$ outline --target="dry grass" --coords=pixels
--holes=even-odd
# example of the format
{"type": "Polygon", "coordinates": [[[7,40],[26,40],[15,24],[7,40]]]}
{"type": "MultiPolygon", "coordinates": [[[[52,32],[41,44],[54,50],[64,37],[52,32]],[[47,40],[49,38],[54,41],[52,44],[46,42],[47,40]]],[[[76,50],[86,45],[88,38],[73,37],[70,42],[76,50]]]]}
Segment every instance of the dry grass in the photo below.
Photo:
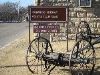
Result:
{"type": "MultiPolygon", "coordinates": [[[[0,75],[34,75],[36,74],[32,74],[28,69],[26,65],[25,58],[26,52],[28,45],[28,36],[26,33],[25,35],[16,40],[6,47],[0,50],[0,75]]],[[[66,41],[62,41],[64,42],[54,42],[53,41],[52,46],[55,52],[59,52],[64,53],[67,51],[66,48],[67,46],[66,41]]],[[[69,70],[68,72],[68,67],[63,68],[61,67],[56,67],[56,68],[52,73],[52,75],[59,75],[57,74],[62,75],[70,75],[69,70]]],[[[100,49],[98,49],[100,48],[96,49],[96,53],[97,61],[95,73],[94,75],[99,75],[100,73],[100,49]]],[[[69,41],[69,48],[71,51],[75,43],[74,41],[69,41]]],[[[43,74],[37,74],[40,75],[45,75],[43,74]]],[[[96,46],[100,46],[100,44],[98,45],[96,46]]]]}

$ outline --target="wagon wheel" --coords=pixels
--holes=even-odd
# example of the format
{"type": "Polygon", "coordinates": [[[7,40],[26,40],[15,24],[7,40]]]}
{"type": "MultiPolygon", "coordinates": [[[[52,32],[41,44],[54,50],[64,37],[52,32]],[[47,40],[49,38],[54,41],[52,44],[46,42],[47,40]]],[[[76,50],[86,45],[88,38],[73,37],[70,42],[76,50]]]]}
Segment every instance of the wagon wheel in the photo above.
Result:
{"type": "Polygon", "coordinates": [[[44,69],[48,67],[48,65],[47,61],[43,61],[43,57],[42,59],[43,54],[44,54],[48,53],[53,52],[52,46],[51,46],[50,42],[46,39],[42,37],[39,37],[33,40],[32,41],[29,46],[28,50],[27,51],[26,59],[26,63],[30,72],[35,73],[33,74],[43,73],[43,71],[46,70],[44,69]]]}
{"type": "Polygon", "coordinates": [[[91,35],[92,32],[91,31],[89,24],[85,21],[81,21],[78,26],[76,37],[76,41],[79,39],[88,40],[86,41],[91,41],[91,39],[92,39],[90,35],[91,35]]]}
{"type": "Polygon", "coordinates": [[[94,70],[95,64],[95,59],[96,59],[95,55],[95,51],[93,45],[91,44],[92,43],[85,40],[81,40],[77,42],[74,47],[71,53],[70,58],[69,64],[70,70],[72,75],[92,75],[94,70]],[[77,61],[74,61],[75,60],[77,59],[77,61]],[[73,61],[71,61],[72,60],[73,58],[73,61]]]}

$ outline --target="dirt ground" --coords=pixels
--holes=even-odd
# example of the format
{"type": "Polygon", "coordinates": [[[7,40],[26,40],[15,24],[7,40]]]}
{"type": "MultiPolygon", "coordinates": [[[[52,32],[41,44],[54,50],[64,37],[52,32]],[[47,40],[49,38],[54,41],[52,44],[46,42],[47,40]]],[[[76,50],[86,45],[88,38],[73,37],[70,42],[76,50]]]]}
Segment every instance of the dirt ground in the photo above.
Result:
{"type": "MultiPolygon", "coordinates": [[[[0,75],[36,75],[34,74],[33,74],[29,71],[27,67],[26,62],[25,55],[26,57],[26,51],[28,47],[28,34],[25,34],[25,35],[21,37],[18,39],[17,39],[13,42],[4,48],[3,47],[0,51],[0,75]]],[[[93,75],[100,75],[100,50],[98,47],[96,50],[96,58],[97,56],[96,62],[97,60],[96,64],[95,71],[93,75]]],[[[58,68],[57,66],[56,70],[55,69],[52,73],[52,75],[59,75],[57,74],[62,75],[70,75],[69,70],[64,68],[62,68],[63,70],[56,71],[59,69],[58,68]]],[[[66,43],[64,46],[64,43],[60,43],[57,47],[57,53],[58,51],[60,52],[65,52],[63,51],[64,49],[65,47],[66,49],[66,43]]],[[[70,48],[71,50],[72,48],[72,47],[74,44],[74,42],[72,42],[69,44],[70,48]]],[[[56,45],[53,45],[54,50],[56,51],[56,45]]],[[[37,75],[41,75],[43,74],[39,74],[37,75]]],[[[100,45],[100,44],[98,45],[99,47],[100,45]]],[[[65,51],[66,53],[66,50],[65,51]]]]}

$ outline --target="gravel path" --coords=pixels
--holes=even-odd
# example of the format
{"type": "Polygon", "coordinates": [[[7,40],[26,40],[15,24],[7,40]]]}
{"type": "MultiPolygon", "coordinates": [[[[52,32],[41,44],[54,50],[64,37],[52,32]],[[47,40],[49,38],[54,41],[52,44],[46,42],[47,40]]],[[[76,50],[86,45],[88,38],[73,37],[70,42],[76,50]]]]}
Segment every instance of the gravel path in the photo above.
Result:
{"type": "Polygon", "coordinates": [[[9,43],[10,42],[11,42],[17,38],[21,36],[22,36],[25,31],[28,31],[28,23],[26,22],[24,23],[0,23],[0,47],[2,47],[9,43]]]}

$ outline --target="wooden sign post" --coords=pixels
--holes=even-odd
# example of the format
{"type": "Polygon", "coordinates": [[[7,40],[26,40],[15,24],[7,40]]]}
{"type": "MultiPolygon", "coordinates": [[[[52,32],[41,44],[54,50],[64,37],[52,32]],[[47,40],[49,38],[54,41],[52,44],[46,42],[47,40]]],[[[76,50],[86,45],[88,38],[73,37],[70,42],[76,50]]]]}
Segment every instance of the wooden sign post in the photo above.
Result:
{"type": "MultiPolygon", "coordinates": [[[[57,22],[55,23],[59,22],[62,23],[66,23],[67,22],[68,24],[68,7],[64,7],[58,6],[54,7],[56,6],[49,7],[35,6],[29,6],[29,44],[30,42],[30,23],[41,23],[45,22],[52,23],[57,22]]],[[[58,25],[37,25],[39,26],[35,25],[34,26],[34,32],[37,33],[56,33],[60,32],[60,26],[58,25]]],[[[68,43],[68,33],[67,34],[67,45],[68,43]]],[[[68,31],[68,27],[67,30],[68,31]]]]}

